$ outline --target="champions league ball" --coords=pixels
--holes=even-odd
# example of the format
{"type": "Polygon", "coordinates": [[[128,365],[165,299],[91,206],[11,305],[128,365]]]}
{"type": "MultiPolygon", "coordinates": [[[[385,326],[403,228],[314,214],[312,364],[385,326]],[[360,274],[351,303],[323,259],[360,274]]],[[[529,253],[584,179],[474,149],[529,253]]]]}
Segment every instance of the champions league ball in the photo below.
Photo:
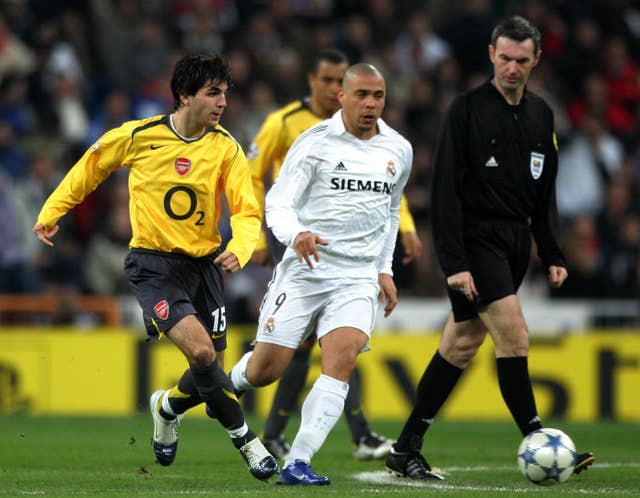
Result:
{"type": "Polygon", "coordinates": [[[552,486],[567,481],[572,474],[576,464],[576,451],[574,443],[564,432],[551,428],[543,428],[532,432],[523,439],[518,449],[517,456],[518,467],[522,473],[529,481],[541,486],[552,486]]]}

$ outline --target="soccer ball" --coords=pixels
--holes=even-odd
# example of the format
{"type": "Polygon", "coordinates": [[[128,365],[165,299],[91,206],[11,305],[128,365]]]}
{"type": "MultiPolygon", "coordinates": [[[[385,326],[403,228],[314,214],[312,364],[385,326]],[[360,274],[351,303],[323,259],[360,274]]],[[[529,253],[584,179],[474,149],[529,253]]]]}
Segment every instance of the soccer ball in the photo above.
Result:
{"type": "Polygon", "coordinates": [[[567,434],[557,429],[549,428],[543,428],[529,433],[522,441],[518,449],[517,458],[518,467],[524,476],[533,483],[544,486],[551,486],[567,481],[574,471],[576,460],[576,450],[574,444],[567,434]]]}

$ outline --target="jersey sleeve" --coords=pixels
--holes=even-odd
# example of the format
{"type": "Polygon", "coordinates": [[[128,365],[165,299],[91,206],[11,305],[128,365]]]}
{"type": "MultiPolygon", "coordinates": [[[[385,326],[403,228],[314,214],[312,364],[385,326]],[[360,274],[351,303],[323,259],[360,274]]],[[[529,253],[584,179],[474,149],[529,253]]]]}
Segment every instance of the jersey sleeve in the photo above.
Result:
{"type": "MultiPolygon", "coordinates": [[[[248,159],[253,187],[256,198],[259,204],[259,210],[262,217],[265,209],[265,184],[264,180],[269,170],[273,167],[274,161],[280,158],[284,155],[283,144],[283,134],[282,119],[280,114],[274,113],[267,117],[251,145],[248,155],[248,159]]],[[[263,230],[261,230],[256,249],[266,249],[268,246],[268,242],[263,230]]]]}
{"type": "Polygon", "coordinates": [[[59,219],[80,203],[92,192],[115,170],[121,167],[125,163],[131,142],[131,128],[124,125],[107,132],[91,147],[84,154],[70,170],[45,202],[37,218],[37,223],[49,228],[55,226],[59,219]]]}
{"type": "Polygon", "coordinates": [[[416,228],[413,216],[409,208],[408,202],[405,195],[402,195],[400,207],[399,217],[399,231],[402,233],[416,233],[416,228]]]}
{"type": "Polygon", "coordinates": [[[305,191],[314,175],[315,167],[309,155],[313,140],[307,138],[295,142],[289,150],[276,181],[267,194],[265,202],[266,206],[266,219],[267,225],[279,241],[288,246],[292,245],[293,241],[298,234],[307,230],[301,223],[296,213],[295,204],[305,191]]]}
{"type": "Polygon", "coordinates": [[[435,249],[443,272],[447,277],[457,273],[469,270],[469,265],[466,257],[463,236],[463,221],[462,202],[459,192],[459,181],[466,166],[465,156],[466,144],[466,129],[465,104],[463,98],[458,98],[452,105],[447,113],[440,132],[434,156],[434,176],[432,188],[432,230],[435,249]]]}
{"type": "MultiPolygon", "coordinates": [[[[531,219],[531,230],[537,245],[539,256],[546,268],[553,265],[566,267],[566,262],[558,241],[558,215],[555,185],[558,167],[558,159],[555,136],[552,131],[547,151],[549,174],[546,175],[540,193],[537,208],[531,219]]],[[[549,127],[553,130],[553,119],[551,111],[549,110],[551,117],[549,127]]]]}
{"type": "Polygon", "coordinates": [[[256,246],[260,230],[261,218],[260,208],[255,196],[252,184],[250,172],[246,157],[239,144],[229,161],[223,178],[225,195],[230,209],[230,221],[232,236],[225,249],[231,252],[237,257],[241,267],[247,263],[256,246]]]}
{"type": "Polygon", "coordinates": [[[404,156],[404,162],[402,170],[402,175],[395,187],[391,196],[390,215],[390,229],[382,250],[376,260],[376,266],[379,273],[393,275],[392,266],[393,256],[400,223],[400,212],[402,201],[404,198],[403,191],[410,175],[413,159],[413,152],[410,144],[406,141],[406,148],[404,156]]]}

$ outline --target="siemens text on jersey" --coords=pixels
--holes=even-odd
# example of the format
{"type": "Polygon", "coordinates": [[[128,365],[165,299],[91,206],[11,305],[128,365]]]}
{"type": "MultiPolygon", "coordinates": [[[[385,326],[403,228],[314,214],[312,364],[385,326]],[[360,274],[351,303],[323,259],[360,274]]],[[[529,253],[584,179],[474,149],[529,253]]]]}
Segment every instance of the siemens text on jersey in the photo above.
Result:
{"type": "Polygon", "coordinates": [[[332,185],[331,189],[334,190],[361,191],[372,191],[390,195],[393,191],[396,184],[382,181],[377,181],[348,178],[337,178],[335,177],[330,180],[332,185]]]}

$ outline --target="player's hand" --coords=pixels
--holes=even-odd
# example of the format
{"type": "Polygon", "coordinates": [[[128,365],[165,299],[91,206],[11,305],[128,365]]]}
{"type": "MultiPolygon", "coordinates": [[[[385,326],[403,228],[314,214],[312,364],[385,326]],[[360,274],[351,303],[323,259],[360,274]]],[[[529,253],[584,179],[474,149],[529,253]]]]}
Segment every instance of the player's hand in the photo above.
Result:
{"type": "Polygon", "coordinates": [[[453,290],[463,293],[467,299],[472,302],[480,295],[476,290],[474,280],[470,272],[465,271],[449,276],[447,279],[447,285],[453,290]]]}
{"type": "Polygon", "coordinates": [[[50,239],[57,233],[59,229],[58,224],[50,228],[45,227],[43,224],[37,224],[33,227],[33,231],[37,236],[40,240],[42,242],[46,245],[52,247],[54,246],[53,242],[50,239]]]}
{"type": "Polygon", "coordinates": [[[561,287],[568,276],[568,273],[565,267],[551,265],[548,270],[548,279],[552,287],[557,288],[561,287]]]}
{"type": "Polygon", "coordinates": [[[268,248],[262,249],[255,249],[250,259],[250,262],[263,266],[273,266],[273,262],[271,256],[271,254],[268,248]]]}
{"type": "Polygon", "coordinates": [[[384,317],[386,318],[390,315],[397,304],[398,300],[397,295],[397,290],[395,284],[391,275],[385,274],[379,274],[378,277],[380,290],[379,297],[380,302],[386,302],[384,309],[384,317]]]}
{"type": "Polygon", "coordinates": [[[317,245],[325,246],[329,245],[329,243],[310,231],[306,231],[298,234],[294,240],[293,246],[297,256],[298,262],[302,262],[303,258],[311,270],[314,268],[311,259],[312,255],[317,263],[319,260],[319,255],[317,249],[317,245]]]}
{"type": "Polygon", "coordinates": [[[214,263],[220,265],[223,271],[228,272],[235,272],[240,269],[240,265],[238,260],[234,253],[225,250],[219,255],[214,259],[214,263]]]}
{"type": "Polygon", "coordinates": [[[416,232],[401,232],[401,241],[405,255],[401,261],[403,265],[406,265],[412,261],[422,256],[423,252],[423,246],[421,240],[416,232]]]}

